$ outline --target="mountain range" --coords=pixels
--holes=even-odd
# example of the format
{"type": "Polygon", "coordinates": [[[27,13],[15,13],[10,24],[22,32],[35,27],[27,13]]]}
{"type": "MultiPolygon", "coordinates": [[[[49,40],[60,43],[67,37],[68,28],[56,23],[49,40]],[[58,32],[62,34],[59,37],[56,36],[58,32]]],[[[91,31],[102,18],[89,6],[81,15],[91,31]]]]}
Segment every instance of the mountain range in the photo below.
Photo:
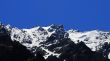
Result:
{"type": "MultiPolygon", "coordinates": [[[[90,31],[81,32],[78,30],[70,29],[72,30],[65,30],[63,25],[57,25],[53,24],[49,26],[45,27],[38,26],[28,29],[20,29],[16,27],[12,27],[9,25],[5,25],[1,24],[0,27],[0,49],[3,48],[1,45],[7,45],[6,46],[6,51],[8,51],[7,48],[10,50],[10,49],[14,52],[19,51],[17,52],[22,55],[24,55],[21,59],[20,61],[27,61],[25,60],[32,61],[110,61],[110,34],[109,30],[108,32],[98,30],[94,30],[90,31]],[[9,40],[7,43],[7,41],[3,41],[6,40],[4,39],[9,40]],[[17,48],[16,47],[16,46],[21,46],[17,48]],[[23,49],[23,50],[21,49],[22,47],[23,49]],[[11,44],[9,45],[6,44],[11,44]],[[15,48],[17,49],[12,49],[15,48]],[[26,55],[26,59],[25,57],[26,55]],[[4,42],[1,42],[2,41],[4,42]],[[25,51],[27,52],[24,52],[25,51]],[[41,59],[38,59],[39,58],[41,59]]],[[[11,56],[11,54],[5,53],[7,54],[3,54],[0,52],[0,58],[5,55],[10,55],[8,56],[6,57],[11,57],[9,61],[12,60],[13,56],[11,56]]],[[[18,59],[20,58],[19,56],[21,55],[17,55],[14,53],[12,54],[15,55],[16,59],[18,59]]],[[[1,61],[3,61],[2,59],[1,61]]],[[[5,59],[4,61],[6,61],[5,59]]],[[[14,60],[16,61],[18,60],[14,60]]]]}

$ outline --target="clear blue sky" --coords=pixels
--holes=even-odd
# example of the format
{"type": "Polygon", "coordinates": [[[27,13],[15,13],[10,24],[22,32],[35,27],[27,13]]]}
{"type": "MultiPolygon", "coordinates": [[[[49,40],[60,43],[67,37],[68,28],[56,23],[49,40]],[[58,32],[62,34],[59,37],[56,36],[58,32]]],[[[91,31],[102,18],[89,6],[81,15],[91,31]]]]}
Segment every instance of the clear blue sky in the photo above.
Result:
{"type": "Polygon", "coordinates": [[[110,0],[0,0],[0,20],[2,20],[2,22],[6,24],[10,24],[19,28],[30,28],[36,25],[45,26],[52,24],[63,24],[67,30],[68,29],[72,28],[74,29],[78,29],[82,31],[89,30],[99,29],[100,30],[110,31],[110,0]]]}

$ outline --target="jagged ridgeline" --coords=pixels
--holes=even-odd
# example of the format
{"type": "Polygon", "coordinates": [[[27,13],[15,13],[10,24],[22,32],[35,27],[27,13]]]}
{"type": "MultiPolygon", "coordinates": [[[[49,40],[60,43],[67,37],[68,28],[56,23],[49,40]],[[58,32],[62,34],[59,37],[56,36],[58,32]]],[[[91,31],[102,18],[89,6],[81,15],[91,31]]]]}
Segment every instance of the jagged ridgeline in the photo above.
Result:
{"type": "Polygon", "coordinates": [[[10,26],[9,25],[5,26],[2,23],[0,26],[0,61],[110,61],[108,58],[109,58],[110,47],[109,43],[110,37],[110,33],[108,32],[96,31],[81,32],[74,30],[65,31],[63,25],[53,25],[46,27],[36,27],[29,29],[23,29],[13,28],[10,26]]]}

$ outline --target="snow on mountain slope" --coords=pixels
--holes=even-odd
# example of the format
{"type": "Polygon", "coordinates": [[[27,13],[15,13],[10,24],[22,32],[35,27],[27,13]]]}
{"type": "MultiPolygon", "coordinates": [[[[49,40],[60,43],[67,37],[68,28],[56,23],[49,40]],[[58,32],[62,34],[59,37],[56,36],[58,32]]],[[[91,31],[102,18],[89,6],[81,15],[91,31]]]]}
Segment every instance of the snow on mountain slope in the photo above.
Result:
{"type": "MultiPolygon", "coordinates": [[[[22,29],[14,28],[10,28],[9,24],[7,27],[6,25],[7,29],[11,29],[11,37],[13,41],[15,40],[20,42],[22,44],[27,47],[27,48],[35,53],[38,48],[42,49],[41,50],[46,52],[44,56],[46,58],[51,55],[58,57],[59,57],[60,53],[57,52],[57,54],[55,50],[58,50],[62,48],[62,46],[66,46],[69,42],[70,44],[70,41],[65,41],[66,39],[70,38],[72,42],[77,43],[81,42],[82,41],[93,51],[97,51],[101,49],[105,43],[106,43],[110,44],[110,32],[99,31],[97,30],[90,31],[80,32],[76,30],[71,30],[65,31],[63,27],[63,25],[53,25],[45,27],[40,27],[40,26],[28,29],[22,29]],[[64,41],[62,41],[63,39],[64,41]],[[64,45],[61,45],[62,44],[64,45]],[[61,46],[58,46],[59,45],[61,46]],[[54,46],[56,47],[53,47],[54,46]]],[[[108,52],[107,55],[110,56],[109,52],[110,52],[110,51],[107,51],[108,52]]],[[[104,50],[105,52],[105,49],[104,50]]]]}
{"type": "Polygon", "coordinates": [[[104,44],[104,43],[108,42],[106,43],[110,43],[110,32],[105,32],[96,30],[84,32],[74,32],[74,30],[70,30],[68,32],[69,34],[69,38],[72,39],[73,42],[77,43],[83,41],[88,47],[92,49],[92,51],[96,51],[100,49],[104,44]]]}
{"type": "MultiPolygon", "coordinates": [[[[41,47],[41,49],[46,51],[47,53],[45,56],[45,58],[49,57],[47,56],[53,54],[50,50],[49,52],[47,48],[46,50],[44,47],[43,48],[41,43],[46,41],[52,34],[56,34],[58,38],[62,37],[63,33],[65,32],[62,25],[50,25],[52,26],[44,27],[40,27],[40,26],[29,29],[24,29],[12,28],[11,31],[11,37],[14,42],[14,40],[18,41],[25,46],[30,50],[33,50],[31,51],[35,52],[37,47],[41,47]]],[[[54,55],[58,55],[60,54],[55,54],[54,52],[54,55]]],[[[51,43],[48,45],[47,46],[51,45],[51,43]]]]}

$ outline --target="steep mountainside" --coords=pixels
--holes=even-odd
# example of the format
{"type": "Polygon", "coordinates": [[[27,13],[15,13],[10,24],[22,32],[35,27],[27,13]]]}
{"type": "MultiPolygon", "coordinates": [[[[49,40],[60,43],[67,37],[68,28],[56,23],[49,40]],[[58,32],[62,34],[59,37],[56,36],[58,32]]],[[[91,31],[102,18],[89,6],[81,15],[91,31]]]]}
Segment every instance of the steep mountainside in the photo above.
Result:
{"type": "Polygon", "coordinates": [[[5,30],[6,29],[9,31],[11,38],[13,41],[17,41],[23,45],[27,47],[27,49],[31,51],[35,56],[37,55],[36,52],[39,51],[40,51],[47,61],[91,61],[89,60],[94,61],[110,61],[106,58],[109,58],[110,54],[109,55],[110,51],[110,32],[99,31],[97,30],[82,32],[76,31],[78,30],[73,30],[65,31],[64,27],[62,26],[64,25],[53,25],[45,27],[40,27],[40,26],[29,29],[23,29],[13,28],[8,25],[9,26],[5,26],[5,30]]]}
{"type": "MultiPolygon", "coordinates": [[[[82,42],[93,51],[103,53],[103,56],[107,58],[109,58],[109,54],[110,50],[108,49],[110,49],[109,44],[110,40],[109,42],[110,38],[110,32],[105,32],[96,30],[83,32],[80,32],[76,30],[72,30],[66,31],[65,30],[63,26],[64,25],[53,25],[45,27],[40,27],[40,26],[29,29],[25,29],[11,28],[9,25],[5,27],[7,28],[7,29],[11,31],[11,37],[14,42],[14,40],[18,41],[25,46],[31,51],[34,53],[38,50],[40,50],[43,54],[46,60],[47,59],[49,58],[47,57],[53,56],[59,58],[62,54],[63,53],[62,50],[63,48],[67,47],[66,49],[70,48],[66,46],[70,45],[69,44],[73,43],[77,45],[78,43],[82,42]]],[[[71,51],[71,48],[70,49],[71,51]]]]}
{"type": "Polygon", "coordinates": [[[30,51],[24,46],[17,41],[12,41],[9,33],[8,30],[5,29],[4,26],[0,26],[0,61],[45,61],[45,60],[40,52],[38,52],[37,50],[36,55],[35,57],[33,53],[30,52],[32,51],[30,51]]]}

